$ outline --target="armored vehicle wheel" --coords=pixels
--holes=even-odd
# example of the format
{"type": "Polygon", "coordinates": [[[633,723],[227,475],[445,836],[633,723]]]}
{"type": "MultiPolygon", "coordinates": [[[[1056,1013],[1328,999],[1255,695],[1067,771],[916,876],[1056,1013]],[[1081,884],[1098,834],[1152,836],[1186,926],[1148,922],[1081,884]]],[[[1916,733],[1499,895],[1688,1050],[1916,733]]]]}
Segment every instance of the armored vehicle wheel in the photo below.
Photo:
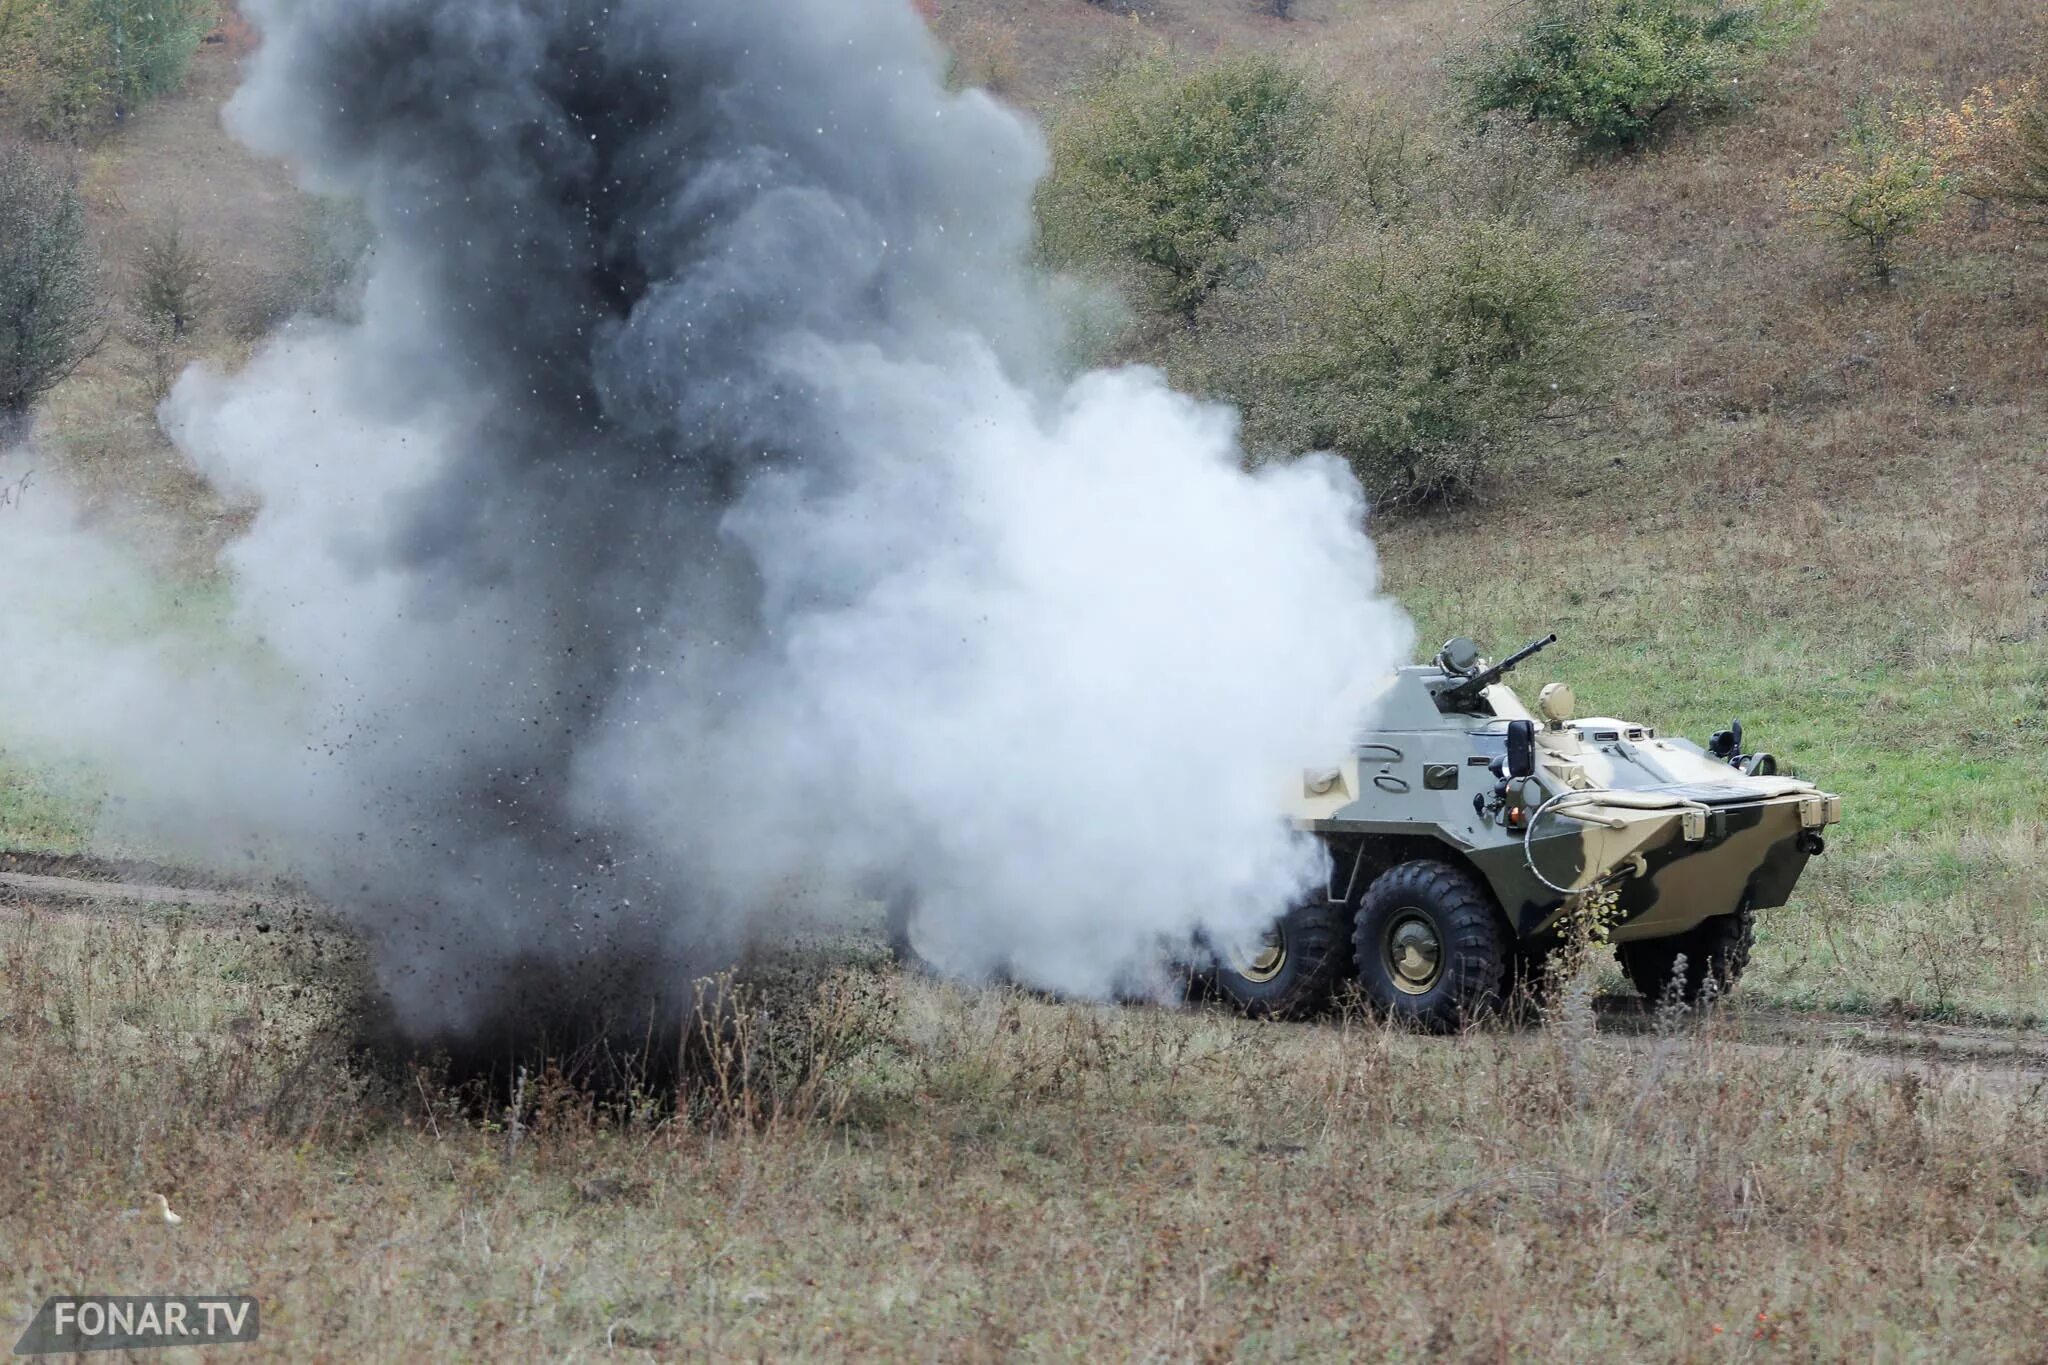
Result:
{"type": "Polygon", "coordinates": [[[1333,990],[1351,974],[1349,925],[1346,910],[1320,894],[1282,915],[1262,941],[1242,947],[1216,949],[1215,986],[1249,1016],[1292,1019],[1311,1014],[1327,1003],[1333,990]]]}
{"type": "Polygon", "coordinates": [[[1372,1003],[1385,1013],[1442,1032],[1501,1008],[1511,952],[1508,933],[1486,888],[1470,873],[1441,861],[1413,861],[1382,873],[1366,891],[1355,922],[1353,941],[1358,980],[1372,1003]]]}
{"type": "Polygon", "coordinates": [[[1689,1005],[1699,1002],[1711,982],[1715,999],[1733,990],[1748,963],[1754,940],[1755,911],[1746,901],[1735,913],[1713,917],[1681,935],[1618,945],[1617,953],[1622,966],[1635,989],[1652,1004],[1663,1001],[1675,987],[1678,999],[1689,1005]],[[1681,953],[1687,958],[1683,975],[1678,975],[1677,959],[1681,953]]]}

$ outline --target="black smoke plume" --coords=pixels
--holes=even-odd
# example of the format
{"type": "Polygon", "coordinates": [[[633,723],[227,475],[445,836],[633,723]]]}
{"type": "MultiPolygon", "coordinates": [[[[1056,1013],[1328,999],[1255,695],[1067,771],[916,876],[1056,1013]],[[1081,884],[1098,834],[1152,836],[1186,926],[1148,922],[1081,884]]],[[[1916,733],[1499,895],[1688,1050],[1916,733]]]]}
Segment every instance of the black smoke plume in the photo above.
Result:
{"type": "Polygon", "coordinates": [[[359,324],[298,321],[238,373],[195,370],[164,407],[166,427],[203,475],[258,509],[228,553],[235,641],[46,639],[66,596],[147,594],[130,569],[48,510],[3,552],[52,586],[0,623],[42,642],[35,662],[0,668],[0,691],[46,748],[98,762],[129,825],[211,856],[245,853],[303,878],[372,933],[398,1020],[414,1034],[460,1036],[565,991],[634,1018],[793,904],[829,921],[881,895],[911,897],[953,966],[1106,993],[1192,933],[1249,935],[1321,871],[1316,850],[1276,816],[1292,775],[1344,746],[1369,679],[1407,649],[1406,624],[1381,598],[1357,490],[1332,460],[1240,471],[1232,412],[1174,395],[1152,371],[1063,372],[1058,315],[1027,262],[1041,142],[1029,122],[979,93],[946,90],[942,54],[903,0],[258,0],[263,43],[228,121],[255,148],[287,158],[313,190],[360,199],[377,231],[359,324]]]}

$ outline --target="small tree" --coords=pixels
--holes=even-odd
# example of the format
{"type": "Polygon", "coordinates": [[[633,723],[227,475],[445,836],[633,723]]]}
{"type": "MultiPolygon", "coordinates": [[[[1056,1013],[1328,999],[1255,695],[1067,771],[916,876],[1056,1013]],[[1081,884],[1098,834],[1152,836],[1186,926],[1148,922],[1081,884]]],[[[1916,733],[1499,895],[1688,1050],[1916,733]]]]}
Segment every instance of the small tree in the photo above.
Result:
{"type": "Polygon", "coordinates": [[[1590,152],[1630,148],[1646,142],[1673,117],[1722,109],[1735,98],[1739,80],[1762,64],[1770,53],[1807,29],[1820,0],[1544,0],[1531,0],[1514,30],[1487,38],[1449,63],[1467,114],[1478,120],[1497,113],[1568,129],[1590,152]]]}
{"type": "Polygon", "coordinates": [[[14,427],[24,420],[31,404],[67,376],[104,340],[106,311],[95,254],[88,236],[83,205],[70,178],[52,169],[25,147],[0,143],[0,427],[14,427]]]}
{"type": "Polygon", "coordinates": [[[2048,226],[2048,71],[2020,86],[2009,99],[1998,101],[1988,90],[1965,102],[1963,118],[1968,129],[1973,165],[1967,188],[1982,199],[2003,204],[2034,223],[2048,226]]]}
{"type": "Polygon", "coordinates": [[[1843,151],[1834,159],[1808,168],[1792,179],[1787,205],[1813,227],[1853,251],[1873,278],[1890,281],[1897,268],[1899,246],[1942,216],[1957,186],[1953,158],[1959,144],[1939,136],[1947,115],[1910,98],[1883,105],[1865,100],[1852,110],[1843,151]]]}
{"type": "Polygon", "coordinates": [[[204,257],[184,230],[182,213],[174,208],[157,219],[148,229],[138,248],[132,306],[144,323],[178,341],[186,337],[197,324],[208,300],[208,273],[204,257]]]}
{"type": "Polygon", "coordinates": [[[1262,223],[1286,216],[1314,192],[1307,180],[1333,105],[1327,94],[1300,72],[1271,57],[1232,60],[1186,78],[1162,60],[1129,63],[1108,76],[1052,133],[1053,167],[1038,196],[1042,251],[1054,265],[1106,267],[1133,273],[1161,310],[1191,320],[1209,294],[1234,276],[1245,264],[1247,237],[1262,223]]]}

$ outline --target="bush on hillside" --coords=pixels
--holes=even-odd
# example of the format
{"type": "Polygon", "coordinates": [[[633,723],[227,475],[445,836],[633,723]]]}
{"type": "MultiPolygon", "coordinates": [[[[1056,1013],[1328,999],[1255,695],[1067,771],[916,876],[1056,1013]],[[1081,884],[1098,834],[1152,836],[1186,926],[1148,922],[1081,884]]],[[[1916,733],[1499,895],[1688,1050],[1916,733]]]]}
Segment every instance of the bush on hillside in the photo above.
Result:
{"type": "Polygon", "coordinates": [[[1301,72],[1273,58],[1253,57],[1231,60],[1186,78],[1162,60],[1142,60],[1117,67],[1053,128],[1053,166],[1038,195],[1041,249],[1054,266],[1105,269],[1123,276],[1165,313],[1191,319],[1210,293],[1240,273],[1252,254],[1249,241],[1263,224],[1288,218],[1316,195],[1317,148],[1334,108],[1330,96],[1301,72]]]}
{"type": "Polygon", "coordinates": [[[1967,188],[1975,196],[2004,205],[2037,225],[2048,226],[2048,56],[2043,57],[2042,74],[2022,84],[2009,99],[2001,100],[1984,91],[1965,102],[1963,116],[1974,157],[1967,188]]]}
{"type": "Polygon", "coordinates": [[[1270,268],[1259,281],[1216,302],[1230,316],[1208,354],[1210,386],[1244,406],[1248,442],[1260,452],[1333,451],[1345,457],[1379,508],[1456,500],[1472,493],[1497,458],[1521,442],[1534,418],[1562,395],[1583,388],[1594,331],[1589,262],[1583,238],[1547,222],[1449,218],[1407,232],[1340,235],[1270,268]]]}
{"type": "Polygon", "coordinates": [[[1485,135],[1449,141],[1410,120],[1354,104],[1280,60],[1260,56],[1185,75],[1156,60],[1117,69],[1053,129],[1054,171],[1038,197],[1043,254],[1057,266],[1124,287],[1152,325],[1125,331],[1118,355],[1164,362],[1179,386],[1238,403],[1257,459],[1328,449],[1346,457],[1380,507],[1454,499],[1474,491],[1493,462],[1520,443],[1549,403],[1582,387],[1596,317],[1586,230],[1558,207],[1565,150],[1554,137],[1485,135]]]}
{"type": "Polygon", "coordinates": [[[1549,402],[1581,387],[1595,314],[1585,227],[1558,209],[1566,150],[1555,137],[1485,134],[1451,142],[1404,118],[1357,106],[1273,58],[1255,58],[1184,76],[1156,61],[1119,70],[1054,128],[1055,171],[1039,197],[1043,251],[1059,266],[1126,287],[1152,325],[1124,330],[1119,357],[1164,361],[1177,385],[1239,404],[1258,459],[1326,449],[1345,456],[1380,507],[1453,499],[1472,492],[1492,463],[1519,444],[1549,402]]]}
{"type": "Polygon", "coordinates": [[[223,322],[232,334],[251,341],[298,317],[360,320],[364,264],[373,249],[374,231],[360,202],[350,199],[307,195],[301,199],[277,268],[249,273],[224,281],[219,295],[223,322]]]}
{"type": "Polygon", "coordinates": [[[72,372],[104,340],[106,312],[96,257],[88,235],[84,209],[73,182],[22,146],[0,144],[0,435],[24,421],[31,404],[72,372]]]}
{"type": "Polygon", "coordinates": [[[1540,0],[1531,0],[1513,31],[1490,37],[1452,60],[1451,71],[1467,113],[1476,118],[1499,114],[1566,129],[1589,151],[1607,151],[1641,146],[1672,119],[1724,109],[1736,96],[1740,79],[1759,67],[1770,53],[1806,30],[1820,0],[1540,0]]]}
{"type": "Polygon", "coordinates": [[[2018,206],[2039,221],[2048,222],[2048,76],[2031,82],[2012,110],[2012,130],[2008,146],[2008,163],[1994,188],[2000,197],[2018,206]]]}
{"type": "Polygon", "coordinates": [[[204,255],[184,228],[182,214],[174,208],[149,225],[137,249],[132,307],[145,324],[177,340],[186,337],[197,325],[209,299],[208,270],[204,255]]]}
{"type": "Polygon", "coordinates": [[[6,0],[0,7],[0,72],[6,73],[4,87],[38,129],[52,136],[73,137],[131,113],[151,99],[175,89],[181,83],[194,53],[219,16],[216,0],[6,0]]]}
{"type": "Polygon", "coordinates": [[[1865,100],[1852,110],[1843,149],[1834,159],[1812,166],[1792,179],[1788,206],[1816,230],[1836,240],[1855,255],[1866,272],[1881,281],[1893,278],[1902,245],[1941,217],[1958,186],[1957,158],[1964,144],[1946,135],[1953,116],[1909,97],[1885,105],[1865,100]]]}

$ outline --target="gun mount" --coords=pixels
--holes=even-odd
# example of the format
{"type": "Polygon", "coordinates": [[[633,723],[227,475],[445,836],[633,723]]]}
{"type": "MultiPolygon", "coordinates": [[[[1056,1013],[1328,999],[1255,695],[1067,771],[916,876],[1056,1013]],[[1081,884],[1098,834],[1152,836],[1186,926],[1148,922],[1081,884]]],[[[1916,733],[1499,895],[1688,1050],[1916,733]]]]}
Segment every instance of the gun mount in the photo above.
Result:
{"type": "Polygon", "coordinates": [[[1497,683],[1510,671],[1556,642],[1559,637],[1553,632],[1517,651],[1495,664],[1482,670],[1470,671],[1477,668],[1476,660],[1466,668],[1456,670],[1453,648],[1459,641],[1446,646],[1439,658],[1448,673],[1460,672],[1466,675],[1453,680],[1436,692],[1439,708],[1448,713],[1464,709],[1476,702],[1485,689],[1497,683]]]}

